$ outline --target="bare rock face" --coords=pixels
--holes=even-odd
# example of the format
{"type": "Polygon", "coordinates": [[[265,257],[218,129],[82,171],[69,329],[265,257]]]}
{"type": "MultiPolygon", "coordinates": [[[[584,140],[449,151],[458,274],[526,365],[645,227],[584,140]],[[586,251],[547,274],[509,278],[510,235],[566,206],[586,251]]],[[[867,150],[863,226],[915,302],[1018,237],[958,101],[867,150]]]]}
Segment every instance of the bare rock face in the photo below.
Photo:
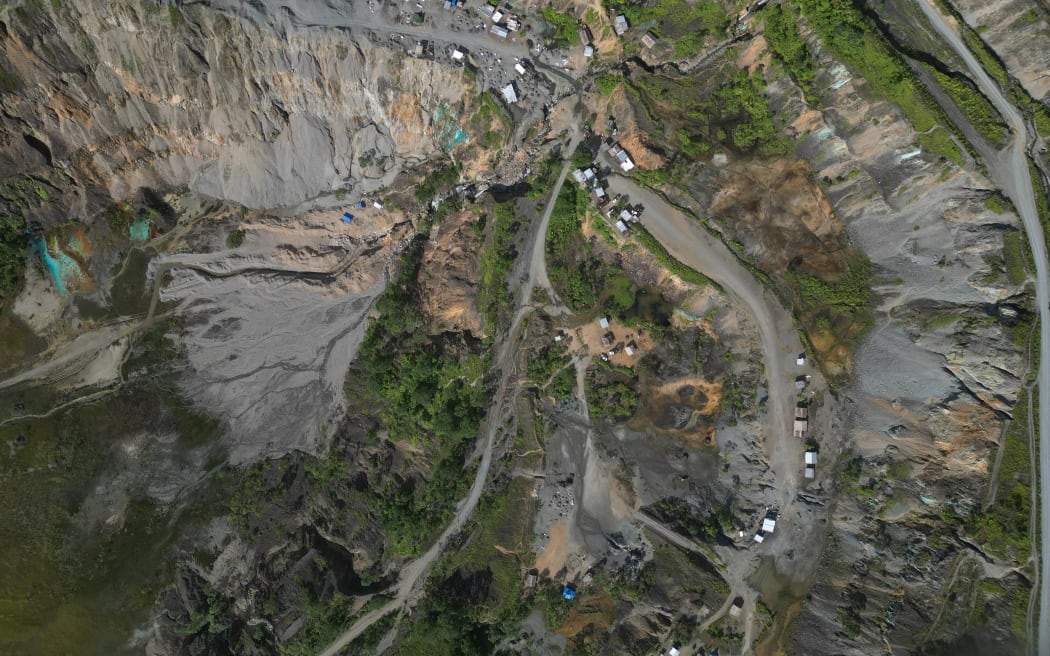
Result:
{"type": "Polygon", "coordinates": [[[224,441],[235,464],[298,450],[317,453],[324,435],[331,435],[342,415],[344,376],[366,332],[368,312],[386,287],[389,268],[401,242],[411,232],[407,221],[385,225],[396,218],[389,214],[362,218],[350,227],[331,217],[332,212],[316,212],[292,219],[259,219],[242,224],[247,236],[241,249],[210,254],[165,255],[157,259],[154,276],[166,270],[171,281],[161,290],[161,300],[178,303],[182,317],[181,339],[190,368],[180,377],[184,390],[212,413],[227,420],[224,441]]]}
{"type": "Polygon", "coordinates": [[[276,8],[242,15],[199,4],[178,8],[144,3],[76,2],[15,7],[1,24],[0,59],[14,89],[0,100],[7,118],[0,130],[0,176],[35,175],[59,190],[40,214],[87,218],[110,198],[124,198],[140,187],[187,186],[200,193],[260,209],[295,205],[332,189],[359,186],[366,192],[390,182],[403,162],[419,161],[433,152],[432,115],[439,103],[459,103],[464,84],[458,71],[355,41],[348,30],[300,24],[292,12],[276,8]]]}
{"type": "MultiPolygon", "coordinates": [[[[314,451],[341,411],[343,376],[367,327],[366,314],[387,283],[387,269],[409,228],[404,213],[368,207],[351,227],[341,224],[338,211],[310,211],[390,188],[404,167],[427,159],[439,149],[433,138],[437,111],[461,110],[465,81],[458,70],[376,45],[349,28],[351,9],[316,4],[317,16],[300,15],[286,7],[232,3],[176,5],[131,2],[85,3],[17,3],[0,18],[0,67],[6,75],[0,100],[0,180],[18,184],[0,185],[0,212],[22,213],[28,224],[46,230],[70,220],[96,224],[103,208],[138,195],[141,188],[190,190],[185,196],[222,199],[250,208],[280,209],[266,219],[241,220],[245,246],[230,251],[207,221],[166,245],[179,254],[163,254],[151,263],[151,273],[164,289],[159,300],[178,304],[180,339],[190,366],[181,376],[183,391],[209,411],[227,419],[230,459],[239,463],[298,449],[314,451]],[[11,189],[36,187],[29,199],[13,197],[11,189]]],[[[46,275],[16,303],[52,332],[68,302],[46,286],[46,275]]]]}
{"type": "MultiPolygon", "coordinates": [[[[1003,609],[952,603],[944,599],[981,598],[974,588],[984,578],[1010,590],[1016,584],[1007,555],[984,553],[963,520],[982,507],[985,479],[1005,419],[1017,401],[1026,358],[1010,332],[1019,307],[1027,306],[1023,281],[1011,281],[1000,261],[1006,235],[1018,229],[1018,217],[989,208],[983,201],[994,187],[982,175],[929,156],[915,145],[915,134],[890,104],[864,102],[852,87],[865,82],[852,79],[828,57],[820,56],[821,84],[830,85],[837,70],[840,83],[825,101],[835,108],[818,114],[801,111],[795,129],[808,135],[801,148],[819,178],[829,182],[826,193],[852,240],[870,258],[873,267],[874,327],[855,357],[856,383],[843,393],[849,408],[847,451],[819,572],[797,622],[796,649],[811,654],[878,654],[887,643],[915,648],[957,641],[971,623],[967,614],[978,607],[995,618],[986,627],[1001,623],[1003,609]]],[[[994,640],[1010,645],[1006,630],[994,640]]]]}

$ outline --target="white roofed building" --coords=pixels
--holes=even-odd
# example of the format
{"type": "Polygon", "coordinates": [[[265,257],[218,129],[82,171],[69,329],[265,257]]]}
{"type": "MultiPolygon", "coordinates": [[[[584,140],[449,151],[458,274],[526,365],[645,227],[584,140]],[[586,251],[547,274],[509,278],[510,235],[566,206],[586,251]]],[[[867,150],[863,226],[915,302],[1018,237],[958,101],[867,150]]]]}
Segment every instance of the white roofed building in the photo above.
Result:
{"type": "Polygon", "coordinates": [[[509,104],[513,104],[518,102],[518,98],[516,90],[513,84],[514,83],[510,83],[502,89],[502,94],[505,100],[509,104]]]}

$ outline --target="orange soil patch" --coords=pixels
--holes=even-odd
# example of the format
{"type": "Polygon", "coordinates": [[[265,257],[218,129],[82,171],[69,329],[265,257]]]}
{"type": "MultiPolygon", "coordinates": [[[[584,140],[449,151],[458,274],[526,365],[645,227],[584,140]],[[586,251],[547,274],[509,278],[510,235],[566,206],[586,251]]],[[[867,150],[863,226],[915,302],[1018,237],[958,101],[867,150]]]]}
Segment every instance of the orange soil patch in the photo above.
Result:
{"type": "Polygon", "coordinates": [[[715,420],[721,404],[723,380],[710,381],[699,378],[685,378],[645,391],[645,401],[639,405],[640,410],[631,421],[632,427],[654,430],[673,435],[691,442],[707,445],[714,444],[715,420]],[[688,418],[678,427],[682,412],[689,412],[688,418]]]}
{"type": "Polygon", "coordinates": [[[746,68],[750,74],[754,74],[759,67],[768,67],[771,62],[771,58],[768,48],[767,43],[762,35],[758,35],[751,40],[747,47],[740,51],[737,60],[737,65],[742,68],[746,68]]]}
{"type": "Polygon", "coordinates": [[[964,471],[978,473],[987,473],[990,447],[999,440],[1001,425],[994,412],[986,406],[972,403],[952,403],[949,413],[934,413],[928,422],[934,434],[934,445],[945,459],[945,468],[954,473],[964,471]]]}
{"type": "Polygon", "coordinates": [[[610,596],[603,591],[593,595],[589,594],[579,598],[578,605],[572,609],[565,623],[554,632],[571,639],[589,627],[599,630],[604,630],[611,626],[615,617],[615,605],[610,596]]]}
{"type": "Polygon", "coordinates": [[[808,335],[811,343],[819,358],[823,363],[828,373],[835,376],[848,374],[850,370],[849,350],[843,345],[839,344],[835,336],[830,330],[824,329],[811,330],[808,335]]]}
{"type": "Polygon", "coordinates": [[[645,332],[632,327],[624,326],[614,319],[610,319],[609,329],[602,329],[596,320],[577,328],[575,344],[577,344],[576,352],[597,357],[600,353],[607,353],[615,347],[620,350],[609,359],[614,365],[631,367],[635,366],[644,354],[653,347],[652,338],[645,332]],[[602,346],[602,336],[610,332],[614,335],[612,346],[608,347],[602,346]],[[634,355],[628,355],[625,349],[626,345],[633,340],[637,346],[634,355]]]}
{"type": "Polygon", "coordinates": [[[564,568],[571,551],[568,544],[569,524],[563,520],[552,526],[550,533],[550,539],[546,547],[536,560],[535,567],[541,574],[546,573],[547,576],[553,577],[564,568]]]}
{"type": "Polygon", "coordinates": [[[610,481],[609,487],[610,505],[611,509],[615,516],[624,519],[634,514],[640,507],[637,495],[630,489],[618,478],[615,478],[610,481]]]}
{"type": "Polygon", "coordinates": [[[435,239],[427,243],[423,258],[424,269],[432,274],[420,280],[420,295],[424,311],[436,325],[444,329],[467,331],[480,335],[484,334],[484,324],[476,303],[476,294],[479,272],[475,254],[478,249],[479,238],[472,227],[473,215],[468,211],[461,211],[442,221],[435,239]]]}
{"type": "Polygon", "coordinates": [[[844,225],[837,216],[805,163],[799,160],[780,159],[761,163],[749,162],[725,168],[720,188],[711,204],[710,215],[732,229],[734,237],[745,243],[750,255],[756,258],[767,272],[778,275],[795,262],[804,272],[820,276],[841,274],[844,269],[844,260],[848,253],[844,225]]]}
{"type": "Polygon", "coordinates": [[[665,165],[666,160],[650,148],[644,137],[635,132],[619,138],[619,142],[624,149],[628,152],[636,165],[644,169],[659,169],[665,165]]]}

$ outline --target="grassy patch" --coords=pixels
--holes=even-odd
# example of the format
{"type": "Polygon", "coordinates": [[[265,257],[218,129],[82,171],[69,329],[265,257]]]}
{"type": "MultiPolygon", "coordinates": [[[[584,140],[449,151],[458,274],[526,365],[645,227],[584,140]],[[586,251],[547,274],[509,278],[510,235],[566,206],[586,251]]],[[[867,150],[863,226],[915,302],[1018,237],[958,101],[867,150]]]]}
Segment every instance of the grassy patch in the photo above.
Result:
{"type": "Polygon", "coordinates": [[[1022,234],[1016,231],[1004,231],[1002,235],[1003,243],[1003,254],[1007,276],[1012,285],[1022,285],[1029,277],[1026,268],[1022,249],[1026,247],[1022,242],[1022,234]]]}
{"type": "Polygon", "coordinates": [[[686,57],[701,51],[704,36],[724,33],[730,23],[730,18],[721,3],[705,0],[690,2],[686,0],[658,0],[654,3],[636,3],[623,0],[607,0],[606,5],[618,13],[622,13],[632,26],[655,22],[652,31],[658,35],[675,41],[675,54],[679,57],[686,57]]]}
{"type": "Polygon", "coordinates": [[[15,296],[21,288],[25,265],[25,257],[26,239],[24,222],[20,217],[0,216],[0,306],[6,299],[15,296]]]}
{"type": "Polygon", "coordinates": [[[571,394],[575,381],[575,374],[567,348],[556,341],[529,358],[526,369],[528,380],[541,388],[547,388],[549,384],[553,385],[552,393],[559,398],[563,398],[571,394]],[[564,382],[559,382],[557,374],[564,371],[569,371],[572,375],[567,390],[564,386],[564,382]]]}
{"type": "MultiPolygon", "coordinates": [[[[186,432],[196,426],[185,403],[181,410],[187,414],[180,423],[176,409],[179,400],[164,391],[153,377],[146,386],[129,383],[121,391],[90,404],[70,407],[44,419],[28,419],[0,428],[0,442],[17,446],[5,450],[2,459],[6,475],[0,481],[0,495],[5,501],[0,512],[0,581],[0,653],[50,653],[113,654],[121,651],[134,627],[146,621],[157,593],[172,580],[170,540],[204,509],[209,518],[225,510],[224,496],[207,496],[208,484],[187,498],[183,515],[176,518],[149,500],[133,495],[121,509],[121,526],[93,525],[85,527],[86,498],[100,499],[93,494],[99,485],[107,486],[125,466],[134,473],[138,465],[128,462],[123,446],[140,443],[146,453],[154,444],[141,441],[145,435],[176,434],[180,437],[173,445],[181,457],[183,445],[216,438],[214,433],[194,436],[186,432]]],[[[44,392],[32,389],[5,393],[4,398],[31,406],[44,392]]],[[[203,420],[197,428],[211,431],[215,425],[203,420]]]]}
{"type": "Polygon", "coordinates": [[[799,34],[797,22],[799,14],[798,9],[793,6],[774,5],[767,8],[763,13],[765,24],[764,35],[772,51],[801,89],[809,96],[812,92],[812,87],[815,73],[807,45],[799,34]]]}
{"type": "Polygon", "coordinates": [[[636,412],[638,404],[638,393],[630,384],[618,381],[600,385],[587,385],[588,408],[593,419],[600,419],[607,418],[615,421],[628,419],[636,412]]]}
{"type": "Polygon", "coordinates": [[[570,14],[557,11],[551,7],[545,7],[541,10],[544,21],[554,28],[553,42],[557,44],[564,45],[575,46],[579,44],[578,23],[574,16],[570,14]]]}
{"type": "Polygon", "coordinates": [[[609,96],[621,85],[624,79],[620,76],[607,73],[602,73],[595,79],[595,83],[599,91],[602,95],[609,96]]]}
{"type": "Polygon", "coordinates": [[[479,96],[479,108],[471,117],[470,124],[473,129],[482,134],[481,139],[486,148],[497,148],[502,145],[511,134],[513,127],[511,121],[493,95],[491,91],[486,91],[479,96]],[[497,132],[489,129],[493,120],[497,120],[501,126],[501,130],[497,132]]]}
{"type": "Polygon", "coordinates": [[[750,76],[746,70],[725,67],[722,72],[712,78],[708,88],[692,79],[676,80],[656,75],[640,75],[635,82],[651,115],[671,117],[683,127],[675,134],[682,145],[719,143],[742,152],[758,151],[767,154],[785,153],[791,149],[791,142],[779,136],[766,100],[762,94],[764,83],[760,76],[750,76]]]}
{"type": "Polygon", "coordinates": [[[704,275],[681,262],[672,256],[662,244],[641,225],[637,224],[632,227],[632,233],[643,246],[654,255],[659,262],[670,272],[688,282],[699,285],[715,285],[712,281],[704,275]]]}
{"type": "Polygon", "coordinates": [[[1036,205],[1036,207],[1043,230],[1044,239],[1048,249],[1050,249],[1050,200],[1048,196],[1049,191],[1044,183],[1043,177],[1035,165],[1029,160],[1029,174],[1031,178],[1036,205]]]}
{"type": "Polygon", "coordinates": [[[226,244],[228,248],[234,249],[240,247],[243,243],[245,236],[245,231],[240,229],[235,229],[228,234],[226,238],[226,244]]]}
{"type": "Polygon", "coordinates": [[[531,494],[534,483],[530,478],[517,477],[508,482],[504,489],[483,498],[469,527],[466,545],[440,565],[433,578],[438,581],[412,614],[411,625],[401,640],[396,653],[441,655],[494,653],[496,644],[515,628],[528,610],[529,600],[523,597],[525,563],[533,560],[527,546],[531,543],[532,519],[537,504],[531,494]]]}
{"type": "Polygon", "coordinates": [[[871,279],[870,264],[864,255],[858,251],[853,253],[847,262],[845,271],[837,276],[824,278],[796,271],[789,271],[785,277],[794,291],[797,314],[809,341],[828,370],[829,375],[847,370],[845,360],[871,325],[871,279]]]}
{"type": "Polygon", "coordinates": [[[513,237],[519,224],[515,217],[513,203],[497,204],[492,212],[490,222],[491,228],[479,260],[480,279],[478,293],[480,310],[485,320],[487,333],[492,334],[496,331],[500,315],[508,311],[511,303],[511,294],[506,281],[516,255],[516,250],[513,245],[513,237]]]}
{"type": "Polygon", "coordinates": [[[417,186],[414,193],[416,200],[425,204],[440,194],[449,191],[459,179],[461,168],[456,162],[446,162],[427,174],[417,186]]]}
{"type": "Polygon", "coordinates": [[[13,72],[2,66],[3,61],[0,61],[0,93],[9,93],[19,90],[22,86],[22,82],[18,76],[13,72]]]}
{"type": "Polygon", "coordinates": [[[572,185],[563,185],[555,204],[549,223],[545,246],[549,279],[553,287],[567,306],[575,312],[585,312],[596,306],[602,278],[601,263],[590,256],[592,248],[581,231],[581,217],[587,199],[572,185]]]}
{"type": "Polygon", "coordinates": [[[935,69],[929,68],[938,85],[948,93],[954,102],[966,115],[972,126],[992,145],[998,147],[1004,145],[1010,136],[1010,132],[996,109],[968,78],[950,75],[935,69]]]}

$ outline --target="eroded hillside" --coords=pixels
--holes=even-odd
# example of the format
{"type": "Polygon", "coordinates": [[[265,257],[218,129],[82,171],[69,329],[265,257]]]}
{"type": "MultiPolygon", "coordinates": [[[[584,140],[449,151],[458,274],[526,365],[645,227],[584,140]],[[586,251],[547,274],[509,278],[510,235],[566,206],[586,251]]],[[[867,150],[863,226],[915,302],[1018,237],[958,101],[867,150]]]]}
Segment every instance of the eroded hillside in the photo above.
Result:
{"type": "MultiPolygon", "coordinates": [[[[768,3],[663,1],[559,4],[528,11],[506,7],[366,2],[309,4],[20,2],[0,10],[0,372],[2,466],[0,652],[93,654],[586,653],[1032,653],[1037,616],[1029,594],[1038,577],[1033,374],[1040,344],[1031,238],[1044,242],[1009,175],[1019,127],[920,6],[819,0],[768,3]]],[[[1045,91],[1037,62],[1014,35],[1040,44],[1045,10],[1019,2],[981,6],[952,2],[934,6],[1033,130],[1030,173],[1041,190],[1045,91]]]]}

